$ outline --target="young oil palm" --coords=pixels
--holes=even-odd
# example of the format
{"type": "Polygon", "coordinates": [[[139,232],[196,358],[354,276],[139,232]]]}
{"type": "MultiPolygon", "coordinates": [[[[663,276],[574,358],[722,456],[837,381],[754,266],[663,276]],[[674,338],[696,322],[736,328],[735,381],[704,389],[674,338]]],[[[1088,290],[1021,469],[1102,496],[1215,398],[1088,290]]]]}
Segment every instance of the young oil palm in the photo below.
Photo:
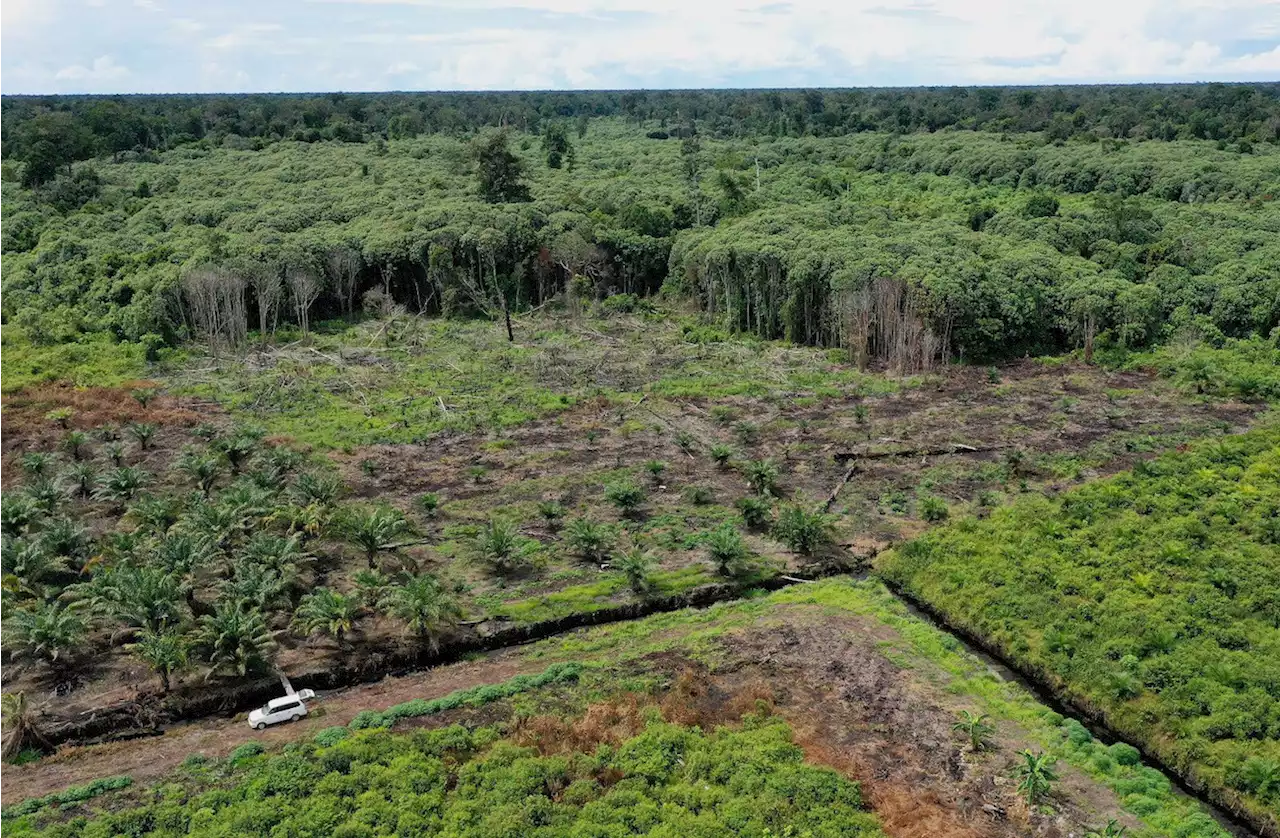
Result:
{"type": "Polygon", "coordinates": [[[650,574],[655,563],[654,559],[651,554],[638,548],[634,548],[624,552],[611,562],[612,568],[624,574],[632,591],[643,598],[652,592],[654,586],[650,574]]]}
{"type": "Polygon", "coordinates": [[[347,635],[351,630],[360,613],[360,605],[354,597],[347,596],[327,588],[321,587],[303,597],[294,613],[293,622],[295,629],[307,634],[317,633],[333,637],[341,648],[347,646],[347,635]]]}
{"type": "Polygon", "coordinates": [[[189,639],[175,631],[157,632],[146,631],[142,633],[134,643],[126,645],[126,650],[144,663],[160,678],[162,690],[166,694],[171,691],[172,677],[189,667],[189,639]]]}
{"type": "Polygon", "coordinates": [[[221,599],[216,605],[213,613],[204,616],[200,619],[196,636],[196,648],[211,667],[209,675],[226,672],[243,677],[251,673],[261,671],[269,665],[275,648],[275,643],[260,612],[246,608],[243,604],[221,599]]]}
{"type": "Polygon", "coordinates": [[[386,506],[348,509],[342,520],[342,532],[349,542],[363,551],[369,568],[375,568],[377,554],[382,551],[391,549],[396,539],[408,530],[409,523],[403,514],[397,510],[386,506]]]}
{"type": "Polygon", "coordinates": [[[50,667],[57,667],[65,663],[69,657],[82,650],[89,627],[79,608],[58,603],[42,602],[30,608],[10,609],[7,615],[5,637],[6,645],[22,656],[42,663],[50,667]]]}
{"type": "Polygon", "coordinates": [[[391,588],[383,599],[383,605],[389,615],[404,622],[406,631],[419,641],[434,650],[439,648],[441,639],[461,621],[463,612],[455,596],[443,586],[437,576],[427,573],[411,577],[403,584],[391,588]]]}

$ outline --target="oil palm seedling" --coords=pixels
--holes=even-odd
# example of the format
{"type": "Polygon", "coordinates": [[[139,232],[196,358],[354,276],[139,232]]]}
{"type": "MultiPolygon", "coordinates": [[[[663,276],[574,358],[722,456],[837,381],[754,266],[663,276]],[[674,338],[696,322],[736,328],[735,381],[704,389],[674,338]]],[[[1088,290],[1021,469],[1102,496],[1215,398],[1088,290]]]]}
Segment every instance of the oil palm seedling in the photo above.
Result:
{"type": "Polygon", "coordinates": [[[296,476],[291,489],[291,493],[302,505],[313,504],[328,505],[334,503],[340,495],[342,487],[341,481],[335,477],[327,475],[305,472],[296,476]]]}
{"type": "Polygon", "coordinates": [[[44,477],[51,473],[55,460],[54,456],[50,453],[37,451],[23,454],[21,460],[21,465],[24,472],[31,477],[44,477]]]}
{"type": "Polygon", "coordinates": [[[625,480],[605,485],[605,498],[618,509],[622,515],[629,517],[635,516],[645,499],[645,493],[643,489],[631,481],[625,480]]]}
{"type": "Polygon", "coordinates": [[[67,432],[62,441],[63,448],[70,454],[73,460],[80,460],[89,441],[88,435],[82,431],[76,430],[72,430],[67,432]]]}
{"type": "Polygon", "coordinates": [[[151,441],[155,436],[158,430],[157,426],[152,423],[143,422],[129,425],[128,432],[138,444],[141,450],[145,451],[149,449],[151,441]]]}
{"type": "Polygon", "coordinates": [[[628,585],[635,594],[643,597],[652,592],[654,586],[650,574],[656,562],[651,554],[639,548],[634,548],[623,552],[610,563],[612,568],[620,572],[625,576],[628,585]]]}
{"type": "Polygon", "coordinates": [[[37,503],[28,493],[11,492],[4,492],[0,500],[0,532],[11,537],[20,535],[41,516],[42,512],[37,503]]]}
{"type": "Polygon", "coordinates": [[[213,455],[192,450],[186,450],[177,461],[177,468],[188,476],[200,490],[205,499],[209,498],[221,470],[221,462],[213,455]]]}
{"type": "Polygon", "coordinates": [[[565,538],[569,546],[582,557],[598,564],[603,564],[614,547],[614,534],[612,529],[605,524],[582,517],[571,520],[565,529],[565,538]]]}
{"type": "Polygon", "coordinates": [[[95,497],[121,504],[133,499],[138,492],[146,483],[149,476],[139,468],[131,466],[121,466],[102,475],[99,479],[95,497]]]}
{"type": "Polygon", "coordinates": [[[969,742],[971,748],[975,751],[985,750],[990,745],[990,738],[996,731],[987,714],[975,714],[967,710],[963,710],[959,720],[952,725],[952,730],[963,735],[969,742]]]}
{"type": "Polygon", "coordinates": [[[757,530],[766,528],[770,522],[772,511],[772,507],[769,501],[765,498],[753,496],[747,496],[740,499],[736,504],[745,525],[750,529],[757,530]]]}
{"type": "Polygon", "coordinates": [[[1028,749],[1025,749],[1018,754],[1024,761],[1018,766],[1016,774],[1018,779],[1017,790],[1031,806],[1040,802],[1050,791],[1052,782],[1057,781],[1057,776],[1053,769],[1053,761],[1047,754],[1037,754],[1028,749]]]}
{"type": "Polygon", "coordinates": [[[160,535],[164,534],[177,523],[183,510],[183,503],[180,498],[169,495],[159,495],[148,493],[138,496],[127,509],[125,517],[148,532],[160,535]]]}
{"type": "Polygon", "coordinates": [[[97,481],[98,475],[97,469],[91,462],[80,461],[72,463],[66,471],[64,476],[76,496],[82,498],[87,498],[91,496],[97,481]]]}
{"type": "Polygon", "coordinates": [[[747,547],[739,532],[728,523],[708,533],[704,541],[708,556],[719,574],[730,579],[737,578],[745,572],[748,553],[747,547]]]}
{"type": "Polygon", "coordinates": [[[538,503],[538,513],[543,519],[548,529],[554,531],[559,527],[561,521],[566,513],[564,506],[558,502],[553,500],[545,500],[538,503]]]}
{"type": "Polygon", "coordinates": [[[54,556],[60,556],[82,562],[87,556],[89,545],[89,534],[87,529],[69,517],[58,517],[49,520],[43,526],[39,535],[39,543],[42,549],[54,556]]]}
{"type": "Polygon", "coordinates": [[[102,449],[102,454],[111,462],[114,467],[118,468],[123,465],[125,454],[125,448],[123,444],[117,441],[113,441],[104,445],[102,449]]]}
{"type": "Polygon", "coordinates": [[[769,459],[747,461],[742,467],[743,474],[752,490],[761,496],[772,496],[777,494],[777,481],[779,474],[779,470],[776,464],[769,459]]]}
{"type": "Polygon", "coordinates": [[[367,608],[377,608],[393,586],[393,580],[389,575],[377,569],[365,569],[357,570],[352,576],[352,582],[359,600],[362,605],[367,608]]]}
{"type": "Polygon", "coordinates": [[[479,530],[470,545],[470,551],[473,558],[498,574],[510,572],[528,563],[526,545],[520,534],[518,526],[510,520],[496,516],[490,518],[479,530]]]}
{"type": "Polygon", "coordinates": [[[58,480],[50,477],[40,477],[30,481],[23,491],[35,504],[42,514],[51,514],[59,508],[68,498],[67,488],[58,480]]]}
{"type": "Polygon", "coordinates": [[[772,534],[781,542],[794,552],[804,556],[813,556],[823,547],[831,543],[832,538],[830,518],[820,511],[809,511],[797,504],[788,504],[780,512],[773,526],[772,534]]]}
{"type": "Polygon", "coordinates": [[[661,483],[663,474],[667,466],[665,462],[657,460],[649,460],[644,465],[644,469],[649,475],[652,482],[656,485],[661,483]]]}
{"type": "Polygon", "coordinates": [[[56,425],[63,430],[69,429],[69,423],[74,414],[74,410],[68,407],[62,407],[51,410],[45,414],[45,418],[56,425]]]}
{"type": "Polygon", "coordinates": [[[727,467],[731,461],[734,455],[734,450],[731,446],[720,443],[716,443],[711,446],[709,450],[709,455],[718,467],[723,468],[727,467]]]}

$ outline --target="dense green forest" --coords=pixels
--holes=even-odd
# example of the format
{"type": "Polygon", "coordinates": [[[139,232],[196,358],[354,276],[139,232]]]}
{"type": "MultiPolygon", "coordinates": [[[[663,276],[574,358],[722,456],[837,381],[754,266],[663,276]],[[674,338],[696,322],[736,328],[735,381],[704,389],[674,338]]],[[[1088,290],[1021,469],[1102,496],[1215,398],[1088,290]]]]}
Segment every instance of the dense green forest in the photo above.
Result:
{"type": "Polygon", "coordinates": [[[880,568],[912,594],[939,609],[949,621],[987,638],[1010,656],[1089,705],[1104,710],[1109,725],[1144,742],[1168,763],[1213,787],[1233,788],[1261,811],[1280,812],[1280,518],[1280,433],[1274,424],[1145,462],[1131,473],[1087,485],[1052,499],[1031,495],[983,520],[964,519],[894,550],[880,568]]]}
{"type": "Polygon", "coordinates": [[[258,147],[279,140],[360,142],[372,138],[399,139],[426,133],[459,133],[485,126],[512,126],[535,133],[547,121],[612,116],[656,124],[656,132],[683,136],[699,132],[720,138],[761,134],[775,136],[832,136],[870,131],[911,133],[956,128],[1015,132],[1046,131],[1053,140],[1081,136],[1270,141],[1280,137],[1280,84],[1224,85],[1075,86],[1071,87],[763,90],[553,91],[532,92],[230,95],[10,96],[3,103],[3,154],[28,160],[32,180],[44,180],[60,163],[106,154],[168,149],[191,143],[219,145],[229,138],[258,147]]]}
{"type": "Polygon", "coordinates": [[[373,123],[317,143],[288,127],[333,97],[6,99],[4,306],[6,341],[20,361],[33,344],[64,345],[96,337],[143,347],[149,355],[192,338],[238,344],[249,334],[396,303],[425,313],[492,317],[541,305],[565,291],[580,299],[657,292],[686,296],[724,326],[804,343],[846,347],[860,364],[876,359],[914,370],[951,358],[981,359],[1084,346],[1143,346],[1188,329],[1211,341],[1269,333],[1280,323],[1280,148],[1270,141],[1276,101],[1272,86],[1213,86],[896,92],[423,95],[337,98],[373,123]],[[122,148],[96,137],[93,125],[127,123],[97,112],[124,109],[162,134],[197,102],[205,105],[197,142],[142,140],[122,148]],[[785,130],[769,127],[797,101],[827,113],[844,100],[864,102],[869,114],[893,100],[909,113],[825,131],[817,120],[785,130]],[[431,119],[383,134],[377,121],[409,101],[456,113],[459,122],[448,130],[431,119]],[[42,175],[33,136],[82,134],[83,146],[42,175]],[[281,130],[259,125],[264,101],[279,106],[281,130]],[[1169,131],[1141,130],[1157,113],[1172,121],[1169,131]],[[1203,117],[1234,126],[1206,133],[1192,124],[1203,117]],[[528,119],[495,116],[517,102],[528,109],[528,119]],[[1062,107],[1072,111],[1070,132],[1055,130],[1062,107]],[[916,111],[950,114],[926,124],[916,111]],[[506,130],[470,130],[505,120],[506,130]]]}

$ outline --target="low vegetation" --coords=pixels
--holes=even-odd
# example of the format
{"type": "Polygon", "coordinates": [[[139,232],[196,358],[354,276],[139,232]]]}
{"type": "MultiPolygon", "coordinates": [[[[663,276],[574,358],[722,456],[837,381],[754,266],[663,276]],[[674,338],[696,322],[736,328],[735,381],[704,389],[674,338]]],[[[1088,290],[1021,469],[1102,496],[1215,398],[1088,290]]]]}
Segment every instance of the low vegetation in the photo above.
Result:
{"type": "Polygon", "coordinates": [[[1273,420],[1261,428],[1139,463],[1132,472],[1074,489],[1056,498],[1027,497],[980,520],[966,519],[933,531],[890,553],[878,564],[883,573],[955,624],[988,640],[1016,662],[1037,673],[1083,705],[1100,710],[1109,725],[1143,744],[1175,768],[1275,819],[1280,813],[1280,730],[1276,686],[1280,680],[1280,433],[1273,420]]]}
{"type": "Polygon", "coordinates": [[[457,726],[399,736],[376,730],[358,733],[329,744],[307,743],[283,755],[243,755],[220,776],[200,766],[165,799],[133,809],[41,827],[26,819],[9,822],[5,832],[12,835],[109,836],[125,831],[148,838],[233,831],[298,833],[343,836],[408,833],[481,838],[493,836],[699,832],[748,836],[802,834],[825,838],[882,835],[874,816],[866,812],[857,785],[829,769],[806,765],[786,723],[777,718],[748,716],[741,726],[706,732],[652,719],[633,735],[578,749],[547,740],[523,746],[490,727],[470,730],[457,726]]]}

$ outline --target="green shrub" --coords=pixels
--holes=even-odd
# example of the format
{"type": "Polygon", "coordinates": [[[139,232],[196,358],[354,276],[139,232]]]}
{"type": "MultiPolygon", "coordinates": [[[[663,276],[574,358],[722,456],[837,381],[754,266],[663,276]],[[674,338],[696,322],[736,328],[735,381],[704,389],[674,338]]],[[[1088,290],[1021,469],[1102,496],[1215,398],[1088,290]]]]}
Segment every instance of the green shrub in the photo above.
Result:
{"type": "Polygon", "coordinates": [[[322,747],[329,747],[338,743],[346,738],[350,735],[351,729],[344,726],[334,726],[322,730],[313,737],[313,741],[318,745],[322,747]]]}
{"type": "Polygon", "coordinates": [[[229,762],[234,765],[256,756],[263,754],[265,750],[264,746],[260,743],[255,741],[250,741],[239,746],[232,751],[228,758],[229,762]]]}
{"type": "Polygon", "coordinates": [[[928,495],[920,498],[919,505],[921,517],[926,521],[931,522],[939,522],[947,519],[949,515],[949,509],[945,501],[935,496],[928,495]]]}
{"type": "Polygon", "coordinates": [[[643,489],[630,481],[620,481],[606,485],[605,490],[605,498],[616,507],[625,515],[631,515],[635,513],[645,500],[645,493],[643,489]]]}
{"type": "Polygon", "coordinates": [[[470,731],[460,725],[400,735],[378,730],[358,732],[327,748],[267,756],[236,769],[235,784],[190,790],[162,802],[153,800],[96,813],[81,823],[83,832],[96,836],[157,834],[374,836],[396,834],[451,834],[475,836],[590,835],[658,835],[831,836],[877,838],[882,835],[876,818],[865,810],[859,786],[831,769],[807,764],[786,722],[778,717],[748,716],[741,725],[705,731],[655,720],[615,747],[603,746],[594,752],[544,755],[501,738],[493,727],[470,731]],[[623,778],[605,784],[599,778],[623,778]]]}
{"type": "Polygon", "coordinates": [[[1140,753],[1138,749],[1124,742],[1117,742],[1108,747],[1109,752],[1118,764],[1126,766],[1132,766],[1137,765],[1140,761],[1140,753]]]}

